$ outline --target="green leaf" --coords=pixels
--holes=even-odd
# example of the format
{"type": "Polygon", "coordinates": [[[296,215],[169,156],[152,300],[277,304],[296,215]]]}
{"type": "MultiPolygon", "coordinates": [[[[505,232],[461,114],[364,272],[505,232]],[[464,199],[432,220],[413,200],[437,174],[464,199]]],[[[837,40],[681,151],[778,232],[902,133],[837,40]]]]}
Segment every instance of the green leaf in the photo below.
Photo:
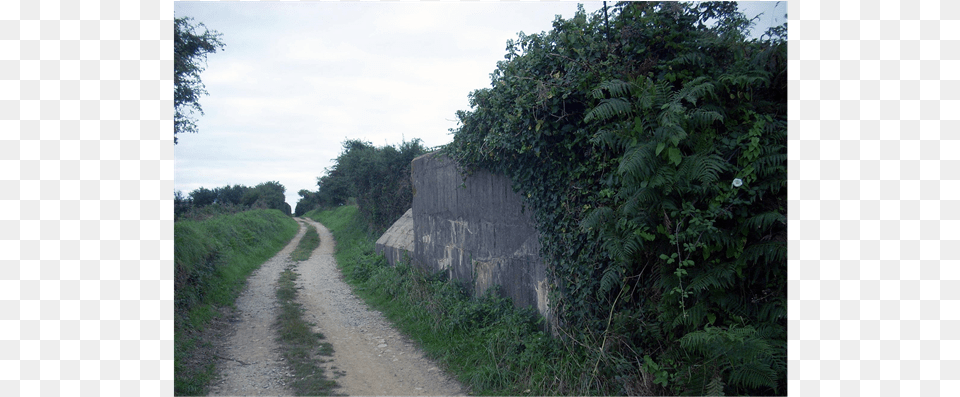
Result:
{"type": "Polygon", "coordinates": [[[660,154],[663,150],[665,147],[665,143],[663,142],[659,142],[656,148],[656,155],[660,155],[660,154]]]}
{"type": "Polygon", "coordinates": [[[681,161],[682,157],[680,149],[676,147],[672,147],[667,150],[668,157],[673,164],[675,165],[679,165],[681,161]]]}

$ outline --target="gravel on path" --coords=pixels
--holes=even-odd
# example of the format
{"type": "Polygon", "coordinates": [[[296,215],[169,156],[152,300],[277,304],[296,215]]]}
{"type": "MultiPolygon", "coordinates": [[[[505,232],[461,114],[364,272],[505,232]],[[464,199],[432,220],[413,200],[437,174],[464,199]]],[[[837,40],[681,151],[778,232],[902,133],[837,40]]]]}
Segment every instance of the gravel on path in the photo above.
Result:
{"type": "Polygon", "coordinates": [[[301,225],[301,229],[291,243],[252,274],[245,289],[236,303],[239,314],[228,339],[218,351],[223,352],[219,360],[220,377],[211,388],[211,395],[292,395],[285,386],[291,373],[284,364],[275,341],[275,331],[272,327],[279,306],[275,298],[276,282],[280,273],[291,263],[289,256],[305,232],[305,224],[313,225],[319,233],[321,242],[309,259],[296,265],[298,300],[304,307],[304,321],[316,324],[315,329],[326,337],[324,341],[333,344],[334,354],[326,365],[325,374],[341,386],[333,392],[348,395],[464,395],[466,389],[443,371],[379,312],[368,308],[365,303],[355,296],[342,278],[333,255],[335,244],[332,234],[321,224],[306,218],[295,218],[301,225]]]}

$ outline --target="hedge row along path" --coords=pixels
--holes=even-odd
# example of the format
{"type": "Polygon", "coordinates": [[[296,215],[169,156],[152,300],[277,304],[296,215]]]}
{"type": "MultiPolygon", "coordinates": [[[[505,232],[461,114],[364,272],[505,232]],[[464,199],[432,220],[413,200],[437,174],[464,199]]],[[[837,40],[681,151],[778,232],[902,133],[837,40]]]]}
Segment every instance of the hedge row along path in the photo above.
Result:
{"type": "Polygon", "coordinates": [[[327,337],[323,340],[333,345],[334,354],[330,362],[324,363],[326,376],[341,385],[333,392],[348,395],[462,395],[466,391],[461,385],[445,373],[413,343],[393,327],[380,312],[368,309],[343,281],[333,255],[335,244],[332,234],[321,224],[309,219],[295,218],[300,224],[300,230],[295,238],[279,253],[265,263],[250,276],[245,289],[236,302],[237,312],[232,318],[226,338],[217,342],[219,378],[213,382],[210,395],[292,395],[287,387],[292,373],[283,363],[272,325],[279,307],[275,294],[278,276],[290,263],[289,254],[293,251],[306,231],[305,223],[317,228],[321,242],[309,259],[296,265],[298,293],[298,301],[304,306],[304,321],[316,324],[314,329],[327,337]]]}

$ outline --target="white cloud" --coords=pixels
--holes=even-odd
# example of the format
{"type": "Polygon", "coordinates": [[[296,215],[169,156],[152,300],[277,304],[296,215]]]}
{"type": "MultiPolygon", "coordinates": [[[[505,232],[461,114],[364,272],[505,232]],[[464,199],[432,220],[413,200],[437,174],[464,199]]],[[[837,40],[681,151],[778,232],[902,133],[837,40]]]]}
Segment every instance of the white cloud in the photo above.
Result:
{"type": "MultiPolygon", "coordinates": [[[[295,206],[299,189],[316,190],[316,179],[340,152],[344,139],[363,139],[380,146],[418,138],[427,146],[443,145],[453,139],[447,130],[457,126],[455,112],[468,109],[468,93],[489,86],[489,76],[505,53],[505,42],[521,31],[531,34],[550,30],[556,14],[570,19],[577,8],[574,2],[385,3],[344,2],[174,2],[176,17],[188,16],[223,34],[224,50],[210,55],[202,78],[210,94],[200,100],[206,114],[198,119],[199,134],[182,134],[175,149],[175,188],[187,193],[197,188],[239,184],[251,186],[267,181],[278,181],[286,187],[288,203],[295,206]]],[[[602,2],[586,3],[587,13],[600,9],[602,2]]]]}

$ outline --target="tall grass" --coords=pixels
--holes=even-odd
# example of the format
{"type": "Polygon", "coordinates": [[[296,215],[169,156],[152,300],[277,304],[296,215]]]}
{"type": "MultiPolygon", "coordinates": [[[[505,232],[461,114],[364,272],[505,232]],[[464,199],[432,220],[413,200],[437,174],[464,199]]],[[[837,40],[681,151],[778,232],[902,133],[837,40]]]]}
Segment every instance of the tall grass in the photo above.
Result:
{"type": "Polygon", "coordinates": [[[232,307],[250,273],[283,248],[296,234],[299,228],[298,223],[278,210],[252,210],[234,214],[215,216],[202,220],[186,220],[174,222],[175,246],[175,394],[180,395],[204,395],[208,384],[214,373],[214,368],[207,357],[202,357],[202,352],[209,348],[209,342],[204,341],[200,336],[221,307],[232,307]]]}
{"type": "Polygon", "coordinates": [[[590,371],[594,365],[586,348],[574,343],[562,344],[560,340],[541,332],[534,310],[519,310],[494,290],[479,298],[470,297],[460,285],[447,279],[442,273],[428,274],[404,262],[393,268],[388,266],[382,256],[375,254],[374,246],[377,236],[369,234],[355,207],[343,206],[333,210],[309,212],[305,215],[322,223],[331,230],[337,242],[336,259],[345,277],[357,295],[382,312],[413,340],[417,341],[428,355],[436,360],[476,395],[515,395],[600,394],[590,371]]]}

